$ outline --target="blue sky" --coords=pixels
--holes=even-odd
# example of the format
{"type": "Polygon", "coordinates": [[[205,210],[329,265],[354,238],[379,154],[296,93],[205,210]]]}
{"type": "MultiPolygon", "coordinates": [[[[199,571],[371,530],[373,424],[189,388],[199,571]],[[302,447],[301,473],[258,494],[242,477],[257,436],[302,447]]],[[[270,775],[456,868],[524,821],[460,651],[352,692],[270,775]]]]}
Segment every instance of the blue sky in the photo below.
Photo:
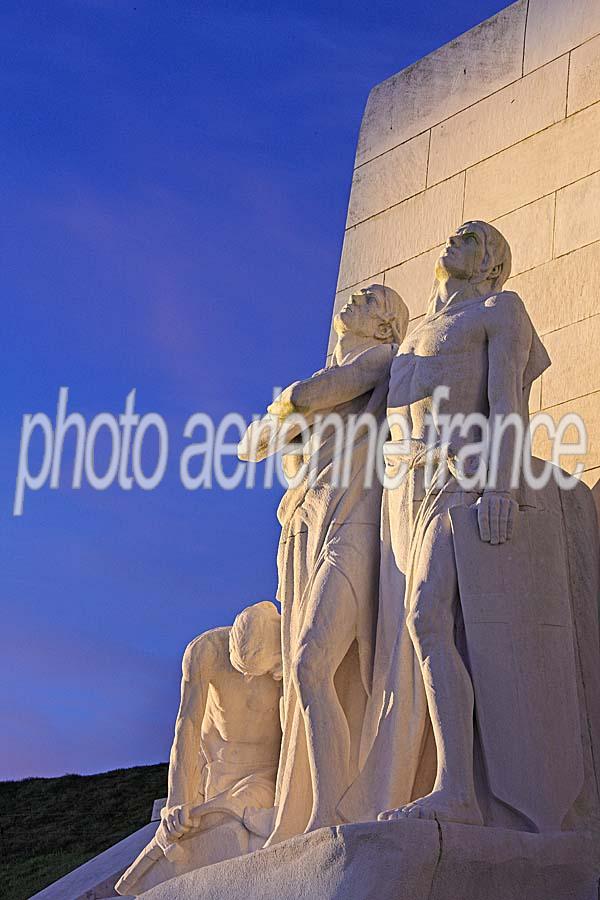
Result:
{"type": "Polygon", "coordinates": [[[177,702],[181,652],[195,633],[230,621],[243,605],[275,596],[276,511],[281,489],[186,492],[177,478],[183,426],[190,413],[203,410],[218,419],[234,409],[246,417],[263,409],[274,387],[310,374],[324,359],[358,128],[368,91],[375,84],[504,7],[502,0],[349,3],[185,2],[78,0],[31,4],[6,0],[0,13],[0,175],[3,293],[3,400],[0,406],[0,596],[2,604],[0,707],[4,738],[0,746],[0,778],[97,771],[167,759],[177,702]],[[120,413],[130,389],[137,388],[136,410],[162,414],[171,435],[170,465],[163,483],[153,492],[70,490],[68,463],[59,489],[27,494],[22,518],[11,517],[22,414],[55,411],[59,386],[70,388],[69,408],[90,419],[98,412],[120,413]]]}

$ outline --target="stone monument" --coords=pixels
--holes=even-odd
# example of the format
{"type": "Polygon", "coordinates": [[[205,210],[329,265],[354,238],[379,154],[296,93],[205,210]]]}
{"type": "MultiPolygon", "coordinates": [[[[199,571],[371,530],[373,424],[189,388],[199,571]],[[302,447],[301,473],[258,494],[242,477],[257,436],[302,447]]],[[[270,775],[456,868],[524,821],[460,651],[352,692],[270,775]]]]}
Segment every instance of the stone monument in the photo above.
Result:
{"type": "MultiPolygon", "coordinates": [[[[223,854],[229,862],[211,865],[215,846],[201,825],[203,811],[233,815],[247,832],[247,799],[235,803],[236,783],[198,808],[189,805],[188,778],[178,779],[179,756],[189,757],[176,736],[170,769],[170,797],[156,838],[117,886],[150,898],[217,897],[430,898],[503,900],[508,897],[596,900],[600,875],[598,778],[600,657],[598,525],[590,489],[551,466],[542,484],[527,441],[531,385],[551,363],[518,294],[502,290],[512,266],[510,247],[500,231],[486,222],[470,220],[450,235],[439,257],[427,314],[405,338],[406,306],[397,294],[376,284],[355,293],[336,318],[337,343],[330,367],[286,389],[270,407],[268,417],[252,425],[240,448],[241,456],[259,459],[278,448],[303,460],[289,467],[290,487],[284,498],[279,561],[283,671],[282,731],[276,790],[263,803],[258,853],[247,839],[223,854]],[[382,485],[371,477],[367,420],[390,440],[372,444],[387,462],[382,485]],[[193,827],[200,830],[177,871],[168,860],[171,844],[193,827]],[[154,852],[157,843],[163,855],[153,883],[131,877],[154,852]],[[336,410],[344,439],[336,444],[333,423],[322,426],[316,414],[336,410]],[[338,484],[335,463],[349,458],[349,483],[338,484]],[[362,413],[361,428],[348,429],[350,413],[362,413]],[[353,670],[346,662],[353,643],[359,647],[353,670]],[[365,622],[376,627],[376,641],[367,642],[365,622]],[[387,410],[387,427],[381,427],[382,402],[387,410]],[[354,703],[362,687],[367,702],[354,703]],[[348,680],[335,688],[338,671],[348,680]]],[[[184,686],[182,708],[197,722],[205,707],[188,708],[184,686]]],[[[220,753],[230,753],[221,728],[220,753]]],[[[252,784],[257,756],[246,773],[252,784]]]]}
{"type": "Polygon", "coordinates": [[[600,561],[598,527],[592,490],[597,414],[590,399],[600,388],[599,366],[577,337],[600,335],[594,272],[600,264],[598,121],[600,102],[600,7],[585,0],[551,0],[519,0],[497,16],[372,90],[361,130],[326,368],[284,390],[240,444],[240,457],[257,461],[280,451],[289,485],[280,507],[279,617],[271,604],[249,608],[231,627],[203,635],[185,652],[182,700],[169,771],[169,796],[156,836],[124,876],[117,889],[154,900],[273,898],[324,900],[597,900],[600,875],[600,561]],[[529,437],[529,414],[568,405],[575,400],[593,439],[582,482],[533,455],[529,437]],[[199,750],[206,760],[206,779],[199,777],[199,750]]]}

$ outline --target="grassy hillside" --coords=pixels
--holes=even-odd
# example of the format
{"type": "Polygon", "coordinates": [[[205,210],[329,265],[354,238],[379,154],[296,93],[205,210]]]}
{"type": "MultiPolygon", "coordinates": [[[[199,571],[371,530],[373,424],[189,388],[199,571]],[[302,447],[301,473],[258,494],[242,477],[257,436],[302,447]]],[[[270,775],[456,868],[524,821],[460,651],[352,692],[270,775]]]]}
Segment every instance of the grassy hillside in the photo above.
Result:
{"type": "Polygon", "coordinates": [[[4,900],[25,900],[52,882],[149,822],[153,800],[166,796],[167,764],[116,770],[92,776],[67,775],[59,778],[32,778],[15,782],[0,782],[0,897],[4,900]]]}

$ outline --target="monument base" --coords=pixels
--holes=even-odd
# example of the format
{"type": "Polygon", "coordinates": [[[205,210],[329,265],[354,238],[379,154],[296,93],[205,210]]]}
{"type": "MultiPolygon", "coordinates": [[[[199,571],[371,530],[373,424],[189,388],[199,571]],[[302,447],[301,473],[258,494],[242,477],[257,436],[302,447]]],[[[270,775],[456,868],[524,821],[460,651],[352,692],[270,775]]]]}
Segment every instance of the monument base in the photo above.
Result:
{"type": "Polygon", "coordinates": [[[431,821],[413,821],[355,824],[318,830],[261,851],[181,875],[142,894],[145,900],[302,900],[484,900],[599,900],[600,844],[597,834],[575,833],[536,834],[431,821]]]}

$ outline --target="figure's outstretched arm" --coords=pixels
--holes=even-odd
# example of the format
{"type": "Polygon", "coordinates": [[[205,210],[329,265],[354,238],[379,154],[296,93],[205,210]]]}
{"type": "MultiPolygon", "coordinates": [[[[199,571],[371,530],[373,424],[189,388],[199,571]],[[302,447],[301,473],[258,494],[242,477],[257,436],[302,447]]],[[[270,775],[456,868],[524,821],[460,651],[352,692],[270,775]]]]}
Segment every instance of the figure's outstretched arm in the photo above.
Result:
{"type": "Polygon", "coordinates": [[[308,379],[291,384],[271,403],[266,416],[250,425],[238,446],[239,459],[259,461],[273,454],[302,434],[306,424],[310,426],[311,417],[364,394],[371,390],[383,379],[388,379],[395,348],[392,344],[380,344],[363,352],[353,362],[320,370],[308,379]],[[291,418],[302,419],[302,423],[291,418]]]}
{"type": "Polygon", "coordinates": [[[185,650],[182,667],[181,698],[170,757],[168,781],[168,808],[192,802],[202,802],[204,798],[201,781],[201,728],[205,710],[209,682],[215,661],[215,650],[211,644],[210,634],[204,634],[192,641],[185,650]]]}
{"type": "Polygon", "coordinates": [[[373,389],[380,380],[388,377],[391,364],[394,354],[394,347],[390,344],[381,344],[370,348],[362,353],[352,362],[322,370],[306,380],[297,382],[281,395],[269,408],[270,413],[284,417],[293,413],[307,414],[327,410],[362,395],[373,389]]]}

